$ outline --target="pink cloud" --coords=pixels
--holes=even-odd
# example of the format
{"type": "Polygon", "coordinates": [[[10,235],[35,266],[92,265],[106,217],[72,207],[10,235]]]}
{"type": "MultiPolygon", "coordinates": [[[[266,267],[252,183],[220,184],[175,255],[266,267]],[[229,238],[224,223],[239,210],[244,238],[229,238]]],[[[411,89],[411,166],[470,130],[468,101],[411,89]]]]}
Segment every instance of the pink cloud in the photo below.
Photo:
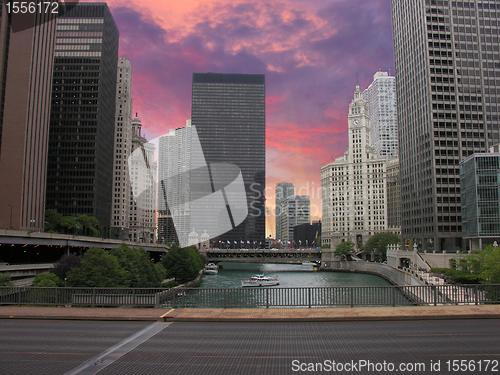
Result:
{"type": "Polygon", "coordinates": [[[393,69],[393,61],[390,4],[387,0],[337,0],[332,2],[320,0],[297,1],[285,0],[192,0],[180,1],[148,0],[107,0],[120,32],[120,55],[130,58],[133,72],[132,92],[135,112],[138,112],[147,135],[153,137],[164,134],[170,128],[183,126],[186,119],[190,118],[192,74],[196,72],[245,73],[266,73],[266,152],[267,190],[273,190],[276,182],[287,181],[298,187],[320,183],[320,167],[344,153],[347,143],[347,109],[357,82],[363,89],[370,82],[375,71],[393,69]]]}

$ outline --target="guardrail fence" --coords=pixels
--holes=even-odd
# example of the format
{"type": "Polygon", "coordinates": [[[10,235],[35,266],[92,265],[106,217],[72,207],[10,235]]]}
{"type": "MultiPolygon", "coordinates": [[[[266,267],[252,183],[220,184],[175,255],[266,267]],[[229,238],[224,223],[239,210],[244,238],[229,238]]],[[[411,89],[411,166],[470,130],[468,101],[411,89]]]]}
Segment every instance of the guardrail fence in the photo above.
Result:
{"type": "Polygon", "coordinates": [[[477,285],[400,286],[356,287],[316,287],[294,288],[227,288],[223,289],[193,288],[174,288],[170,289],[150,288],[54,288],[32,287],[0,287],[0,305],[28,305],[107,306],[166,307],[180,308],[185,307],[210,307],[217,308],[248,307],[312,307],[357,306],[384,306],[466,304],[500,304],[500,284],[490,285],[481,284],[477,285]]]}

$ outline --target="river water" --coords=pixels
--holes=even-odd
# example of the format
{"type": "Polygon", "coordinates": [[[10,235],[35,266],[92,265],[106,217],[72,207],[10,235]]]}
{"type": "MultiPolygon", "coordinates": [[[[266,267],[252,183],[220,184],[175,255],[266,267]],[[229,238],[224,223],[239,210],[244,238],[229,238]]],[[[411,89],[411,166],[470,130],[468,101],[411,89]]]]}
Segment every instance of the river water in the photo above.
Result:
{"type": "Polygon", "coordinates": [[[256,274],[263,274],[267,276],[277,276],[280,282],[279,287],[332,287],[355,286],[386,286],[393,285],[385,279],[375,275],[355,273],[313,271],[313,266],[307,266],[288,264],[268,264],[246,263],[222,263],[223,268],[219,268],[218,275],[203,275],[202,281],[199,288],[240,288],[242,279],[247,279],[256,274]]]}

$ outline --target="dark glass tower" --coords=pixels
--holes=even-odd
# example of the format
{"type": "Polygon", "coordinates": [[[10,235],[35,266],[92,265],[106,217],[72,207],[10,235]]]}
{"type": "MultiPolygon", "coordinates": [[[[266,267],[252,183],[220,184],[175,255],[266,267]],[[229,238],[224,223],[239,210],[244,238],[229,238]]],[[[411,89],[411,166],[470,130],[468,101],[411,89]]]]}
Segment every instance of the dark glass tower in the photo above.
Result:
{"type": "Polygon", "coordinates": [[[76,7],[66,14],[58,18],[54,67],[51,112],[46,205],[64,215],[86,214],[96,217],[103,226],[109,226],[112,207],[113,183],[115,188],[119,188],[120,181],[113,182],[113,160],[116,86],[119,32],[107,5],[103,3],[79,3],[76,7]]]}
{"type": "Polygon", "coordinates": [[[193,73],[192,100],[192,125],[196,127],[205,158],[207,163],[225,162],[234,164],[240,168],[244,181],[248,207],[248,216],[243,222],[216,239],[234,242],[261,241],[264,245],[265,235],[265,204],[264,200],[265,178],[265,75],[235,74],[193,73]]]}

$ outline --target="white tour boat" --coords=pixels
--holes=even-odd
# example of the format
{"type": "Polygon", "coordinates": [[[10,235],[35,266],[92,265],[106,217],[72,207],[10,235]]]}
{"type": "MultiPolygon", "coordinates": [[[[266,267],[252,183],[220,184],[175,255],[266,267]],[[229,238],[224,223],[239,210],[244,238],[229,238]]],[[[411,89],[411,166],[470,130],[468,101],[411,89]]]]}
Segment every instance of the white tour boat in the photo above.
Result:
{"type": "Polygon", "coordinates": [[[218,267],[217,265],[213,263],[210,263],[206,265],[204,270],[204,274],[211,275],[219,274],[218,273],[218,267]]]}
{"type": "Polygon", "coordinates": [[[268,286],[279,285],[279,280],[275,277],[268,277],[261,274],[260,275],[256,275],[251,277],[250,279],[244,280],[242,282],[242,287],[253,287],[268,286]]]}
{"type": "Polygon", "coordinates": [[[309,266],[318,267],[318,264],[314,262],[308,261],[304,262],[302,262],[302,265],[305,266],[309,266]]]}

